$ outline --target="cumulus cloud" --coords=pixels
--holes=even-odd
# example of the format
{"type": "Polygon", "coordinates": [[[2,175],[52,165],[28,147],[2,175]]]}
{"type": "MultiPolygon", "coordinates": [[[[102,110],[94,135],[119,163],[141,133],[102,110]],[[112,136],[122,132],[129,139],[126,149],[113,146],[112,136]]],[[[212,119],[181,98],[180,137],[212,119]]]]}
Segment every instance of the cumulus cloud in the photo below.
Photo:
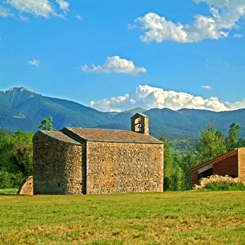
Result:
{"type": "Polygon", "coordinates": [[[199,14],[195,16],[194,24],[190,25],[183,25],[181,22],[175,23],[170,20],[166,20],[166,18],[155,13],[147,13],[145,16],[135,19],[135,23],[140,25],[144,33],[140,38],[143,42],[152,42],[150,41],[163,42],[164,40],[168,40],[181,43],[188,43],[200,41],[206,39],[218,39],[227,37],[229,35],[229,31],[237,26],[238,21],[245,16],[245,0],[194,0],[196,3],[205,2],[210,6],[210,15],[206,16],[199,14]]]}
{"type": "MultiPolygon", "coordinates": [[[[28,14],[34,15],[36,17],[43,17],[48,18],[54,16],[58,16],[63,18],[64,16],[63,14],[59,14],[55,12],[54,5],[48,0],[7,0],[4,2],[8,4],[12,7],[19,11],[19,15],[20,19],[24,21],[28,21],[29,19],[23,15],[23,13],[28,14]]],[[[58,4],[60,9],[66,14],[69,10],[69,2],[68,2],[64,0],[56,0],[57,5],[58,4]]],[[[3,17],[7,17],[11,15],[10,10],[6,8],[4,9],[0,7],[0,16],[3,17]],[[8,14],[8,16],[2,16],[5,15],[8,14]],[[1,16],[1,12],[3,12],[2,14],[1,16]],[[2,11],[4,10],[5,12],[2,11]]]]}
{"type": "Polygon", "coordinates": [[[241,101],[240,101],[232,103],[227,101],[226,103],[225,101],[226,106],[231,110],[235,110],[245,108],[245,98],[241,101]]]}
{"type": "Polygon", "coordinates": [[[243,36],[240,34],[236,34],[232,37],[237,38],[241,38],[243,36]]]}
{"type": "Polygon", "coordinates": [[[140,85],[131,93],[116,97],[95,101],[91,101],[90,104],[93,108],[104,111],[122,111],[138,107],[141,107],[146,109],[157,108],[168,108],[174,110],[178,110],[183,108],[196,109],[200,109],[216,111],[224,111],[229,110],[230,105],[226,105],[216,97],[212,97],[208,99],[205,99],[200,96],[194,96],[188,93],[171,91],[166,91],[161,88],[153,87],[146,85],[140,85]]]}
{"type": "Polygon", "coordinates": [[[55,12],[48,0],[34,0],[36,1],[30,0],[7,0],[6,2],[10,4],[13,7],[22,13],[28,13],[33,15],[37,17],[41,16],[47,18],[51,16],[51,15],[55,15],[55,12]]]}
{"type": "Polygon", "coordinates": [[[40,60],[34,59],[29,61],[28,60],[27,64],[32,65],[38,67],[40,64],[40,60]]]}
{"type": "Polygon", "coordinates": [[[58,4],[60,8],[61,9],[66,13],[68,10],[69,12],[69,4],[70,6],[69,2],[62,0],[56,0],[56,1],[58,4]]]}
{"type": "Polygon", "coordinates": [[[107,57],[107,58],[104,65],[102,66],[96,66],[93,64],[92,63],[92,68],[90,68],[86,65],[82,65],[80,66],[81,68],[84,72],[95,73],[124,73],[132,75],[136,75],[141,72],[146,72],[146,69],[143,67],[136,67],[132,61],[124,59],[122,59],[118,56],[115,56],[111,57],[107,57]]]}
{"type": "Polygon", "coordinates": [[[210,90],[213,88],[209,85],[203,85],[202,88],[210,90]]]}
{"type": "Polygon", "coordinates": [[[14,15],[14,14],[10,12],[12,11],[8,8],[1,6],[0,7],[0,17],[6,18],[7,17],[13,17],[14,15]]]}

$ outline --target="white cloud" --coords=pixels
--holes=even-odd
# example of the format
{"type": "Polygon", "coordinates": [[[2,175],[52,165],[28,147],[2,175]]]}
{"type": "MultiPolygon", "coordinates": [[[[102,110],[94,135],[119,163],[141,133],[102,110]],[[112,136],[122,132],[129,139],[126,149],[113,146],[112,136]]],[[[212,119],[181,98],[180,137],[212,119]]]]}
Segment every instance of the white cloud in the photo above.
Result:
{"type": "Polygon", "coordinates": [[[82,20],[82,17],[80,15],[76,15],[76,18],[80,20],[82,20]]]}
{"type": "Polygon", "coordinates": [[[93,64],[92,63],[92,68],[90,68],[86,65],[80,66],[81,68],[84,72],[95,73],[124,73],[132,75],[136,75],[141,72],[146,72],[146,69],[143,67],[136,67],[133,62],[133,61],[122,59],[118,56],[114,56],[112,57],[107,57],[107,58],[104,65],[102,66],[96,66],[93,64]]]}
{"type": "Polygon", "coordinates": [[[68,10],[69,12],[69,6],[70,6],[69,2],[62,0],[56,0],[56,1],[61,9],[66,13],[68,10]]]}
{"type": "Polygon", "coordinates": [[[54,10],[52,6],[49,2],[48,0],[7,0],[6,2],[10,4],[13,7],[22,13],[28,13],[33,15],[37,17],[41,16],[47,18],[53,15],[57,15],[54,10]]]}
{"type": "Polygon", "coordinates": [[[241,38],[243,36],[240,34],[236,34],[232,37],[237,38],[241,38]]]}
{"type": "Polygon", "coordinates": [[[144,33],[140,38],[144,42],[152,42],[150,41],[162,42],[165,40],[175,41],[181,43],[188,43],[200,41],[206,39],[218,39],[226,37],[229,35],[229,31],[237,26],[238,22],[241,18],[245,16],[245,0],[193,0],[197,3],[202,2],[206,2],[210,7],[210,16],[206,16],[199,14],[195,16],[195,22],[191,25],[184,25],[180,23],[175,23],[169,20],[166,20],[166,18],[155,13],[149,13],[142,17],[135,19],[135,23],[140,25],[144,33]]]}
{"type": "MultiPolygon", "coordinates": [[[[8,4],[12,7],[19,11],[19,16],[21,20],[25,21],[29,21],[28,17],[24,16],[23,13],[28,14],[34,15],[36,17],[43,17],[48,18],[53,16],[57,16],[63,18],[64,18],[64,14],[59,14],[55,12],[54,8],[54,4],[53,4],[48,0],[7,0],[4,2],[8,4]]],[[[59,6],[60,9],[66,14],[69,10],[69,6],[70,6],[69,2],[68,2],[64,0],[56,0],[56,2],[59,6]]],[[[7,8],[0,6],[0,17],[6,17],[13,16],[15,15],[11,13],[9,8],[7,8]]]]}
{"type": "Polygon", "coordinates": [[[237,8],[244,5],[244,0],[192,0],[197,3],[204,2],[210,5],[214,5],[220,8],[226,8],[224,7],[233,8],[237,8]]]}
{"type": "Polygon", "coordinates": [[[212,17],[206,17],[202,15],[198,15],[195,17],[195,21],[193,25],[185,25],[185,26],[180,23],[175,24],[171,21],[167,21],[165,18],[158,15],[154,13],[147,13],[144,17],[140,17],[136,19],[136,23],[140,23],[143,30],[145,30],[145,34],[140,37],[143,42],[149,42],[153,41],[160,42],[167,40],[173,41],[181,43],[195,42],[200,41],[204,39],[217,39],[228,36],[228,32],[223,32],[225,31],[219,29],[215,21],[212,17]]]}
{"type": "Polygon", "coordinates": [[[213,88],[209,85],[203,85],[202,88],[211,90],[213,88]]]}
{"type": "Polygon", "coordinates": [[[131,93],[116,97],[95,101],[91,101],[90,104],[93,108],[104,111],[122,111],[138,107],[141,107],[146,109],[157,108],[168,108],[174,110],[178,110],[182,108],[196,109],[200,109],[216,111],[224,111],[229,110],[229,107],[227,106],[221,101],[216,97],[212,97],[208,99],[205,99],[200,96],[194,96],[190,94],[181,92],[170,91],[166,91],[161,88],[152,87],[147,85],[142,86],[140,85],[131,93]]]}
{"type": "Polygon", "coordinates": [[[232,103],[227,101],[226,103],[225,101],[225,105],[231,110],[235,110],[245,108],[245,98],[241,101],[240,101],[232,103]]]}
{"type": "Polygon", "coordinates": [[[30,66],[31,65],[38,67],[40,64],[40,60],[34,59],[27,62],[30,66]]]}
{"type": "Polygon", "coordinates": [[[6,18],[7,17],[13,17],[14,15],[14,14],[10,12],[12,11],[8,8],[1,6],[0,7],[0,17],[6,18]]]}
{"type": "Polygon", "coordinates": [[[183,26],[180,22],[176,24],[170,21],[166,21],[165,17],[161,17],[158,15],[154,13],[149,13],[144,16],[145,17],[140,17],[135,20],[136,23],[140,23],[142,26],[142,30],[147,30],[144,35],[140,37],[143,42],[149,42],[154,40],[158,42],[162,42],[164,40],[170,40],[178,42],[186,42],[187,37],[187,33],[183,30],[183,26]]]}

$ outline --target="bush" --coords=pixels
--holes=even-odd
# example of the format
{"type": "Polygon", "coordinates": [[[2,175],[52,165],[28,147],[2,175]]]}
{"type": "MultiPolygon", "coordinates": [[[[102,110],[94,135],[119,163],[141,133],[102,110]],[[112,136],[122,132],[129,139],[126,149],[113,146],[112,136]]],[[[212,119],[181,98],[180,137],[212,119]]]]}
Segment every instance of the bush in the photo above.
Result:
{"type": "Polygon", "coordinates": [[[25,178],[24,174],[19,171],[20,172],[14,173],[10,173],[5,171],[1,171],[0,169],[0,189],[9,188],[18,188],[23,182],[25,178]]]}
{"type": "Polygon", "coordinates": [[[19,131],[9,134],[4,133],[4,131],[0,129],[0,188],[14,188],[18,187],[24,180],[27,176],[32,175],[32,157],[33,159],[32,153],[33,151],[32,140],[34,133],[32,132],[28,132],[26,133],[19,131]]]}
{"type": "Polygon", "coordinates": [[[206,184],[205,189],[207,189],[215,191],[230,191],[241,190],[245,190],[245,187],[243,183],[239,182],[235,183],[236,182],[224,182],[220,181],[222,182],[214,182],[206,184]]]}
{"type": "Polygon", "coordinates": [[[0,189],[4,188],[8,188],[8,187],[12,186],[10,175],[8,172],[2,171],[0,169],[0,189]]]}

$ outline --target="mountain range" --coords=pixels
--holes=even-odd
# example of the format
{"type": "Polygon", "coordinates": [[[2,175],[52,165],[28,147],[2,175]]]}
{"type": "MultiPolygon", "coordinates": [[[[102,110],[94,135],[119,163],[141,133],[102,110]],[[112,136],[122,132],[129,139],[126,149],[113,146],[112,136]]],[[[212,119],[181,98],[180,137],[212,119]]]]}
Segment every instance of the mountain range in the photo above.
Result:
{"type": "Polygon", "coordinates": [[[58,130],[64,127],[93,127],[100,128],[121,129],[130,130],[130,119],[136,112],[140,112],[149,116],[150,126],[150,134],[158,138],[168,135],[185,136],[191,136],[195,137],[200,135],[201,130],[207,128],[210,123],[213,123],[216,129],[226,133],[228,132],[230,124],[234,122],[241,125],[241,136],[245,138],[245,127],[243,123],[245,120],[245,109],[233,111],[216,112],[207,110],[185,109],[174,111],[166,108],[162,109],[154,109],[146,110],[139,108],[122,112],[101,112],[78,103],[62,99],[48,97],[40,95],[22,87],[14,87],[7,91],[0,91],[0,128],[13,131],[21,130],[24,131],[37,131],[41,121],[45,118],[52,116],[54,129],[58,130]]]}

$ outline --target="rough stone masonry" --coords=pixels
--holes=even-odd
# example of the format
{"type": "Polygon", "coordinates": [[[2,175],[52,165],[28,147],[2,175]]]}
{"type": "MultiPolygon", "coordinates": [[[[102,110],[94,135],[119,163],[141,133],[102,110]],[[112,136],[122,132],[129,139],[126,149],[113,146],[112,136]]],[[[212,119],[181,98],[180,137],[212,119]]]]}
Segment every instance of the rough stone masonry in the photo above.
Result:
{"type": "Polygon", "coordinates": [[[131,120],[132,131],[102,129],[80,128],[64,128],[60,131],[38,131],[33,138],[33,156],[34,171],[33,175],[34,189],[34,194],[99,194],[129,192],[163,192],[163,143],[148,134],[149,130],[148,117],[138,112],[131,120]]]}

